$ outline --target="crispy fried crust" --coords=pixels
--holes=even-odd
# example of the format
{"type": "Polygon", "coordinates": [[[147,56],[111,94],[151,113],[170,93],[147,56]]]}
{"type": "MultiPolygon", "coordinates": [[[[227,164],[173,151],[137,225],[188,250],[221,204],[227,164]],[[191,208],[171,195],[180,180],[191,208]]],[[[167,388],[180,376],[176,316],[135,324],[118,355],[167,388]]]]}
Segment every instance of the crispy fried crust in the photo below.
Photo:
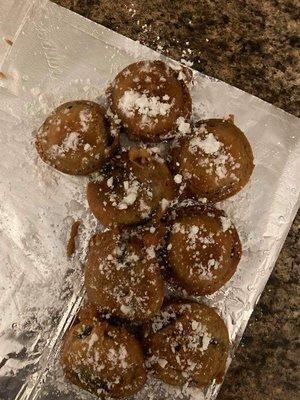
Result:
{"type": "Polygon", "coordinates": [[[107,167],[101,171],[103,179],[89,182],[87,189],[87,197],[90,208],[93,213],[101,222],[104,226],[121,225],[132,225],[148,219],[156,213],[162,211],[162,200],[167,201],[171,201],[176,195],[176,187],[172,176],[168,168],[165,163],[157,160],[144,149],[134,148],[118,157],[115,157],[107,167]]]}
{"type": "Polygon", "coordinates": [[[143,357],[142,350],[138,342],[125,328],[112,326],[108,323],[104,321],[86,320],[87,319],[71,327],[65,335],[61,351],[61,363],[66,376],[72,383],[104,399],[108,396],[115,398],[133,395],[141,389],[146,380],[146,374],[143,357]]]}
{"type": "Polygon", "coordinates": [[[165,250],[164,257],[171,274],[180,285],[190,294],[204,295],[213,293],[225,284],[232,276],[235,272],[241,257],[242,251],[241,245],[238,234],[233,224],[226,216],[224,212],[211,206],[194,205],[175,208],[165,219],[168,231],[165,243],[165,250]]]}
{"type": "Polygon", "coordinates": [[[199,197],[203,197],[214,203],[232,196],[238,192],[246,185],[250,178],[254,167],[252,149],[245,135],[238,127],[233,124],[232,120],[210,119],[205,121],[201,121],[196,124],[192,135],[190,135],[179,140],[178,145],[173,148],[172,153],[172,164],[174,169],[182,175],[190,192],[199,197]],[[209,143],[213,134],[214,143],[209,143]]]}
{"type": "Polygon", "coordinates": [[[147,320],[151,318],[159,312],[164,298],[164,285],[156,259],[154,247],[145,247],[143,243],[135,238],[130,238],[124,239],[121,234],[115,231],[106,231],[95,235],[90,242],[89,251],[85,273],[85,284],[89,301],[96,307],[98,311],[130,320],[130,321],[139,322],[147,320]]]}
{"type": "Polygon", "coordinates": [[[228,355],[229,343],[228,331],[223,321],[213,309],[203,304],[182,301],[168,304],[161,311],[160,315],[156,317],[145,327],[144,340],[144,346],[147,353],[147,365],[153,372],[155,377],[170,385],[183,386],[187,383],[191,386],[200,387],[206,386],[214,379],[221,380],[224,374],[228,355]]]}
{"type": "Polygon", "coordinates": [[[62,172],[73,175],[86,175],[99,169],[103,162],[112,155],[118,145],[118,132],[113,122],[109,121],[105,115],[105,111],[99,104],[89,101],[72,101],[61,105],[47,118],[37,133],[36,142],[36,148],[42,160],[56,169],[62,172]]]}
{"type": "Polygon", "coordinates": [[[112,111],[121,119],[124,130],[133,140],[141,140],[155,142],[174,137],[176,130],[176,120],[181,117],[188,120],[191,116],[192,104],[189,91],[183,79],[178,79],[178,73],[161,61],[157,60],[155,61],[142,61],[129,65],[118,74],[110,86],[107,91],[109,103],[112,111]],[[144,96],[149,102],[157,100],[165,105],[170,105],[166,112],[160,112],[159,106],[155,111],[153,107],[150,113],[145,103],[144,99],[140,100],[139,107],[132,106],[132,101],[124,100],[129,92],[137,96],[144,96]]]}

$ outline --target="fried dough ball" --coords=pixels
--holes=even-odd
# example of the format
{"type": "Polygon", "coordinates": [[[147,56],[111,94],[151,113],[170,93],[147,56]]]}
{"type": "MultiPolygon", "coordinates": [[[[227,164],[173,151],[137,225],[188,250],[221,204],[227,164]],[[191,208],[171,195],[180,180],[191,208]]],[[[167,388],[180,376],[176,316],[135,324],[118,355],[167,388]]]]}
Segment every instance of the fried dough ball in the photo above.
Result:
{"type": "Polygon", "coordinates": [[[174,302],[167,305],[162,309],[160,314],[153,319],[146,327],[144,344],[147,352],[147,366],[152,369],[154,376],[168,384],[182,387],[186,384],[200,388],[206,386],[214,379],[221,380],[224,374],[228,355],[229,345],[229,339],[227,327],[217,313],[212,308],[200,303],[199,302],[174,302]]]}
{"type": "Polygon", "coordinates": [[[136,238],[125,238],[117,231],[106,231],[97,234],[91,238],[85,273],[85,283],[88,299],[95,308],[100,312],[130,320],[136,322],[144,321],[151,318],[158,313],[162,304],[164,296],[164,286],[155,254],[154,246],[145,247],[144,243],[136,238]]]}
{"type": "Polygon", "coordinates": [[[179,284],[190,294],[205,295],[213,293],[223,286],[232,276],[235,272],[242,253],[241,245],[237,231],[232,223],[223,211],[211,207],[198,205],[177,207],[170,216],[168,223],[168,235],[166,241],[166,261],[172,275],[179,284]]]}
{"type": "Polygon", "coordinates": [[[193,134],[182,138],[178,142],[172,150],[172,164],[177,172],[182,175],[184,182],[186,182],[188,188],[195,196],[207,198],[209,201],[216,202],[225,199],[239,192],[248,182],[254,167],[252,149],[245,135],[231,120],[214,119],[210,119],[205,121],[201,121],[196,124],[193,134]]]}
{"type": "Polygon", "coordinates": [[[118,144],[118,132],[115,124],[106,118],[105,111],[99,104],[89,101],[72,101],[61,105],[56,109],[52,113],[45,121],[37,133],[36,142],[36,147],[39,154],[43,161],[62,172],[73,175],[86,175],[99,169],[103,163],[113,152],[118,144]]]}
{"type": "Polygon", "coordinates": [[[161,61],[158,60],[154,61],[142,61],[131,64],[121,71],[116,77],[110,86],[107,91],[110,107],[113,113],[118,116],[125,131],[133,140],[141,140],[155,142],[174,137],[177,127],[179,123],[190,118],[192,107],[192,103],[189,91],[183,79],[178,73],[161,61]]]}
{"type": "Polygon", "coordinates": [[[141,148],[132,148],[128,152],[116,157],[101,171],[102,175],[102,179],[89,182],[87,190],[87,197],[90,208],[92,212],[101,222],[104,226],[121,225],[132,225],[148,219],[155,213],[162,213],[171,200],[175,198],[177,189],[173,178],[167,166],[161,159],[157,160],[154,155],[151,155],[148,150],[141,148]]]}
{"type": "Polygon", "coordinates": [[[144,386],[146,379],[146,371],[144,365],[142,350],[139,343],[125,328],[112,326],[106,321],[85,320],[73,326],[68,330],[64,338],[61,354],[61,363],[67,379],[76,385],[94,394],[100,398],[120,398],[126,396],[130,396],[138,392],[144,386]]]}

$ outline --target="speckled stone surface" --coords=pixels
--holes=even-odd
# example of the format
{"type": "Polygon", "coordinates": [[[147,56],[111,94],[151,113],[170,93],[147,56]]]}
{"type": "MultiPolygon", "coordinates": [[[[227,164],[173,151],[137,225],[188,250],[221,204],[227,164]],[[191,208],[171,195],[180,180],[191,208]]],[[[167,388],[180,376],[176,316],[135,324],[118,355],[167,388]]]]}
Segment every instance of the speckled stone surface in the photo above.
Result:
{"type": "MultiPolygon", "coordinates": [[[[296,23],[300,16],[300,9],[296,0],[134,0],[55,0],[55,2],[83,15],[118,32],[141,42],[178,60],[182,58],[195,62],[193,67],[206,74],[223,80],[263,99],[289,112],[299,116],[300,110],[299,92],[297,97],[297,86],[300,77],[299,64],[299,54],[300,40],[297,36],[296,23]]],[[[297,371],[297,363],[300,358],[299,343],[299,309],[300,304],[299,281],[300,251],[300,215],[298,212],[270,279],[252,316],[218,398],[224,400],[299,400],[300,375],[297,371]]]]}

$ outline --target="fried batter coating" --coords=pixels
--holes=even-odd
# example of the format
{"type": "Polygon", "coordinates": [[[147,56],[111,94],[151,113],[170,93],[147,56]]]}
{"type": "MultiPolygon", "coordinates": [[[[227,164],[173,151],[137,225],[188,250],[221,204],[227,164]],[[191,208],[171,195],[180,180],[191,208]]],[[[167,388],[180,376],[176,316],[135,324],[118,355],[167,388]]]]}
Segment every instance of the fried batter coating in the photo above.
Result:
{"type": "Polygon", "coordinates": [[[168,384],[182,387],[186,384],[200,388],[206,386],[214,379],[220,381],[224,375],[229,346],[229,339],[227,327],[217,313],[211,307],[195,302],[182,301],[180,302],[173,302],[165,306],[159,315],[146,325],[145,332],[144,346],[147,352],[147,366],[153,371],[154,376],[168,384]]]}
{"type": "Polygon", "coordinates": [[[156,213],[162,213],[168,205],[170,201],[175,198],[177,189],[170,171],[167,166],[162,160],[158,160],[145,149],[141,148],[131,148],[128,152],[114,158],[101,172],[102,176],[98,179],[89,183],[87,189],[87,197],[90,208],[93,213],[101,222],[104,226],[121,225],[132,225],[147,220],[156,213]]]}
{"type": "Polygon", "coordinates": [[[240,191],[248,183],[254,167],[252,149],[244,133],[234,124],[232,120],[210,119],[205,121],[201,121],[197,123],[192,134],[181,138],[172,150],[172,164],[176,172],[182,175],[183,179],[191,193],[202,198],[206,198],[210,201],[215,202],[228,198],[240,191]]]}
{"type": "Polygon", "coordinates": [[[174,137],[179,122],[183,120],[189,120],[191,115],[192,103],[190,95],[184,79],[179,76],[177,71],[168,66],[162,61],[157,60],[155,61],[142,61],[129,65],[118,74],[110,86],[107,91],[110,107],[113,113],[117,115],[126,133],[134,140],[141,140],[155,142],[174,137]]]}
{"type": "Polygon", "coordinates": [[[37,133],[36,142],[36,148],[42,160],[56,169],[62,172],[73,175],[86,175],[98,170],[101,166],[113,153],[118,145],[118,131],[116,125],[108,119],[103,108],[99,104],[89,101],[72,101],[61,105],[56,109],[52,113],[45,121],[37,133]]]}
{"type": "Polygon", "coordinates": [[[177,207],[171,214],[167,222],[168,226],[168,235],[166,241],[165,259],[172,275],[179,284],[190,294],[204,295],[213,293],[223,286],[232,276],[235,272],[241,256],[242,250],[238,234],[233,224],[223,211],[217,209],[212,207],[199,205],[177,207]]]}
{"type": "Polygon", "coordinates": [[[90,244],[89,251],[85,273],[85,283],[88,299],[93,306],[100,312],[137,322],[148,320],[158,313],[162,304],[164,296],[164,285],[156,258],[154,246],[145,247],[143,243],[136,238],[125,238],[117,231],[108,231],[99,233],[92,237],[90,244]]]}
{"type": "Polygon", "coordinates": [[[65,335],[61,352],[61,363],[67,379],[76,385],[94,394],[100,398],[120,398],[126,396],[130,396],[138,392],[142,387],[146,380],[146,371],[144,365],[142,350],[139,343],[125,328],[112,326],[108,322],[104,321],[86,320],[87,319],[71,327],[65,335]]]}

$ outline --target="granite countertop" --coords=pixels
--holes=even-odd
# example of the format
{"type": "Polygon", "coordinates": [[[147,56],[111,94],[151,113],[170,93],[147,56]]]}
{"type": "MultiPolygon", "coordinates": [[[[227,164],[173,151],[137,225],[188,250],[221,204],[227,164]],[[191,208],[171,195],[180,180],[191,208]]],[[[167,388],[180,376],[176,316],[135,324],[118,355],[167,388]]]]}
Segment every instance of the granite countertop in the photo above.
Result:
{"type": "MultiPolygon", "coordinates": [[[[300,39],[297,35],[296,23],[300,16],[297,0],[120,0],[55,0],[55,2],[129,37],[160,51],[177,60],[184,58],[194,62],[193,67],[208,75],[216,77],[259,97],[289,112],[299,116],[300,108],[297,102],[297,79],[299,83],[299,55],[300,39]]],[[[298,213],[282,250],[270,279],[253,314],[226,378],[218,399],[223,400],[298,400],[297,373],[297,347],[299,311],[300,213],[298,213]]]]}

